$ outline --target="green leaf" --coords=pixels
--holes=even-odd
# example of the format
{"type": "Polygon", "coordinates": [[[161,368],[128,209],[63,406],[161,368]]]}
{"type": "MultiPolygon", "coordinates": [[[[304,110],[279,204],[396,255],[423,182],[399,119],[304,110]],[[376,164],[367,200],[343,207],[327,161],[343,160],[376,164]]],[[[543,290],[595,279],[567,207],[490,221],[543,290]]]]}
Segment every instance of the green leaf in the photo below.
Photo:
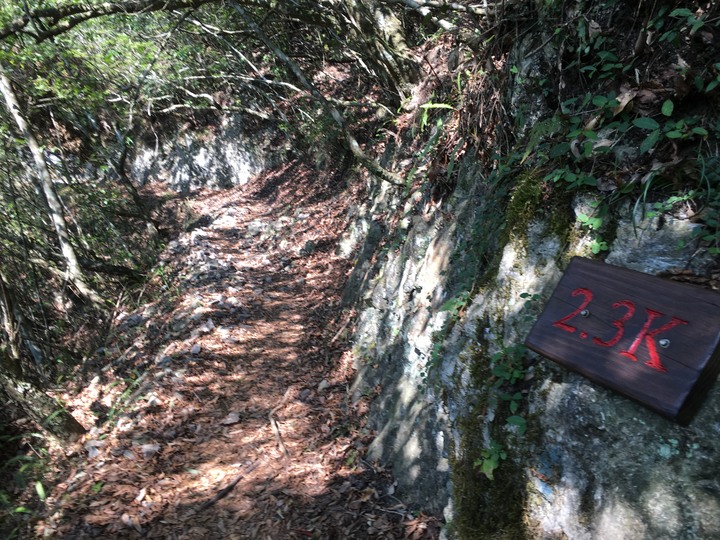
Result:
{"type": "Polygon", "coordinates": [[[41,501],[44,501],[46,498],[46,494],[43,486],[40,480],[35,483],[35,488],[38,495],[41,501]]]}
{"type": "Polygon", "coordinates": [[[662,34],[659,39],[659,42],[669,41],[670,42],[674,41],[678,34],[673,29],[662,34]]]}
{"type": "Polygon", "coordinates": [[[516,416],[511,416],[507,418],[506,422],[511,425],[516,426],[520,435],[524,434],[527,428],[527,423],[526,419],[520,416],[514,415],[516,416]]]}
{"type": "Polygon", "coordinates": [[[633,120],[633,124],[637,127],[641,129],[654,130],[659,128],[660,126],[657,121],[651,118],[647,117],[638,117],[633,120]]]}
{"type": "Polygon", "coordinates": [[[648,135],[643,141],[640,146],[640,153],[646,153],[650,150],[656,145],[658,141],[660,136],[660,130],[655,130],[648,135]]]}
{"type": "Polygon", "coordinates": [[[493,475],[494,471],[497,467],[497,462],[489,459],[483,460],[481,471],[490,480],[495,480],[493,475]]]}
{"type": "Polygon", "coordinates": [[[692,17],[694,16],[692,12],[688,9],[686,8],[679,8],[674,10],[670,13],[671,18],[672,17],[692,17]]]}
{"type": "Polygon", "coordinates": [[[691,29],[690,33],[691,35],[695,34],[698,30],[704,26],[705,22],[703,19],[694,19],[691,23],[691,29]]]}
{"type": "Polygon", "coordinates": [[[552,158],[557,158],[566,155],[570,150],[570,144],[565,142],[561,142],[555,145],[550,148],[550,152],[547,154],[552,158]]]}
{"type": "Polygon", "coordinates": [[[675,130],[674,130],[667,133],[666,134],[667,137],[671,139],[678,139],[683,137],[683,133],[679,131],[675,130]]]}
{"type": "Polygon", "coordinates": [[[604,62],[614,62],[618,61],[618,57],[613,53],[609,51],[599,51],[597,54],[600,59],[604,62]]]}
{"type": "Polygon", "coordinates": [[[510,374],[508,370],[503,366],[501,365],[497,365],[492,368],[492,374],[497,377],[501,379],[508,379],[510,378],[510,374]]]}
{"type": "Polygon", "coordinates": [[[607,242],[603,241],[594,240],[591,245],[591,249],[592,253],[597,255],[598,254],[602,251],[606,251],[608,249],[607,242]]]}
{"type": "Polygon", "coordinates": [[[581,185],[592,186],[597,186],[597,178],[593,176],[595,175],[589,174],[587,174],[583,173],[581,180],[582,180],[581,185]]]}
{"type": "Polygon", "coordinates": [[[703,136],[708,136],[709,134],[707,130],[701,127],[696,127],[692,129],[692,132],[695,134],[703,136]]]}
{"type": "Polygon", "coordinates": [[[669,99],[667,99],[663,104],[661,110],[662,114],[668,117],[672,115],[674,108],[674,103],[669,99]]]}

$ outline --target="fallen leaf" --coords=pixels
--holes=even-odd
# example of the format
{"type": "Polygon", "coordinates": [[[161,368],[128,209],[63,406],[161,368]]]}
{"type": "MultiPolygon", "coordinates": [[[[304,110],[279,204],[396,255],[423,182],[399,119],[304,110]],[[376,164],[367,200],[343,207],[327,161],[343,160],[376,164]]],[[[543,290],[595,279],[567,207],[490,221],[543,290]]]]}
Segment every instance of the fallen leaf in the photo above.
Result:
{"type": "Polygon", "coordinates": [[[126,512],[121,517],[121,522],[126,526],[130,528],[134,528],[136,530],[140,533],[143,532],[138,519],[134,516],[129,516],[126,512]]]}
{"type": "Polygon", "coordinates": [[[622,112],[627,106],[636,96],[638,93],[638,89],[629,89],[624,91],[621,95],[617,97],[618,104],[613,111],[613,115],[615,116],[622,112]]]}
{"type": "Polygon", "coordinates": [[[156,444],[143,444],[141,447],[144,459],[148,459],[156,454],[160,449],[160,445],[156,444]]]}
{"type": "Polygon", "coordinates": [[[145,498],[146,492],[146,488],[142,488],[138,494],[135,499],[135,502],[140,502],[145,498]]]}
{"type": "Polygon", "coordinates": [[[235,412],[230,412],[221,422],[221,424],[226,425],[230,425],[235,424],[239,422],[239,414],[235,412]]]}

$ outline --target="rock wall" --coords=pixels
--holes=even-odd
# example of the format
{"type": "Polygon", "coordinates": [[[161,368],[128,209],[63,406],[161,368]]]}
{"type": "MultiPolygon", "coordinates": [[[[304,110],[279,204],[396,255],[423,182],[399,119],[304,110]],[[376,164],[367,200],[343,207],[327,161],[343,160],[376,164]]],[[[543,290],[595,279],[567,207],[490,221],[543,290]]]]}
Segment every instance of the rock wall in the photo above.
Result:
{"type": "Polygon", "coordinates": [[[187,129],[172,133],[156,133],[155,138],[139,142],[133,152],[130,169],[132,179],[142,185],[149,181],[163,181],[176,191],[185,193],[202,187],[221,188],[245,184],[255,175],[285,160],[288,148],[276,129],[269,125],[250,125],[239,115],[223,115],[216,125],[211,125],[201,131],[187,129]]]}
{"type": "MultiPolygon", "coordinates": [[[[716,384],[695,419],[684,428],[635,403],[524,349],[522,343],[572,255],[591,256],[591,239],[578,228],[576,218],[591,202],[582,196],[561,207],[508,222],[507,216],[528,203],[518,199],[531,191],[532,177],[519,179],[512,193],[504,185],[493,185],[470,158],[461,165],[457,188],[444,204],[431,205],[420,192],[405,197],[384,185],[375,186],[373,199],[357,209],[342,250],[358,258],[345,297],[359,308],[353,351],[358,372],[353,397],[374,396],[371,418],[377,433],[369,457],[392,466],[397,477],[400,497],[425,509],[446,514],[448,534],[468,538],[676,539],[711,538],[720,536],[720,391],[716,384]],[[496,366],[514,363],[522,367],[522,377],[511,385],[497,385],[496,366]],[[515,413],[528,421],[523,427],[506,422],[512,401],[515,413]],[[382,217],[401,216],[394,230],[382,217]]],[[[617,225],[605,262],[653,274],[684,267],[699,275],[708,275],[716,261],[697,247],[694,224],[685,219],[645,217],[644,209],[627,207],[615,216],[617,225]]]]}

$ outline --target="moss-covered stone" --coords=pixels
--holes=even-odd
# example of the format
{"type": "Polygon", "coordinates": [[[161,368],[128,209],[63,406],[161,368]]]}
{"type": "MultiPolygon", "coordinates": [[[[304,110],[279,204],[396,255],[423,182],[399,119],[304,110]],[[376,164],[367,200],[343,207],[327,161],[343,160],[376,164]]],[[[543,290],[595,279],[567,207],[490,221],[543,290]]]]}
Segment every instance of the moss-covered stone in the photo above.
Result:
{"type": "Polygon", "coordinates": [[[536,169],[530,169],[520,174],[514,188],[505,214],[508,224],[506,228],[508,240],[514,239],[526,248],[526,240],[525,236],[531,220],[540,217],[546,219],[548,224],[547,228],[549,233],[559,237],[562,241],[566,240],[570,225],[574,219],[571,206],[572,195],[565,190],[560,189],[549,181],[544,179],[542,172],[536,169]]]}
{"type": "Polygon", "coordinates": [[[516,451],[522,447],[522,438],[506,428],[506,418],[511,415],[507,403],[497,403],[499,390],[494,383],[492,371],[492,360],[488,354],[487,343],[480,337],[480,345],[475,348],[472,359],[471,372],[473,387],[477,389],[475,402],[467,415],[458,421],[457,428],[461,434],[460,447],[452,464],[453,483],[456,512],[453,529],[461,539],[525,540],[528,536],[523,516],[526,503],[525,477],[522,455],[516,451]],[[479,465],[482,461],[488,438],[498,444],[507,454],[506,459],[500,462],[491,479],[482,472],[479,465]],[[491,407],[493,420],[489,420],[488,412],[491,407]]]}
{"type": "Polygon", "coordinates": [[[547,235],[558,237],[562,245],[569,243],[574,217],[572,206],[572,194],[545,180],[540,170],[530,169],[522,172],[516,177],[504,176],[487,205],[496,216],[490,219],[484,213],[473,224],[467,247],[459,244],[459,248],[463,248],[474,263],[481,261],[485,264],[474,266],[481,271],[476,272],[473,284],[475,289],[492,288],[496,280],[504,247],[511,241],[525,252],[528,247],[527,233],[533,220],[540,219],[546,223],[545,228],[547,235]]]}
{"type": "Polygon", "coordinates": [[[521,468],[510,459],[504,461],[496,471],[494,480],[489,480],[475,465],[474,448],[482,448],[481,439],[477,433],[474,437],[471,426],[465,425],[461,427],[464,433],[464,451],[452,463],[456,516],[452,524],[453,531],[462,539],[524,540],[528,537],[523,518],[525,503],[524,477],[521,468]]]}

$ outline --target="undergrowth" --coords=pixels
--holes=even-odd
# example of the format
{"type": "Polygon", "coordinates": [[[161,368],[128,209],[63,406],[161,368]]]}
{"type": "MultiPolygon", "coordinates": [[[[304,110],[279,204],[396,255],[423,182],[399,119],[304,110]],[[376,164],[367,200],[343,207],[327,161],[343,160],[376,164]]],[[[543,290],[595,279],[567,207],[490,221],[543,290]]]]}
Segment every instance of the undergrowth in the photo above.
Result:
{"type": "Polygon", "coordinates": [[[36,518],[42,508],[47,494],[43,479],[49,460],[49,455],[45,445],[44,437],[41,433],[22,431],[16,426],[0,423],[0,483],[0,535],[9,540],[20,538],[29,520],[36,518]]]}

